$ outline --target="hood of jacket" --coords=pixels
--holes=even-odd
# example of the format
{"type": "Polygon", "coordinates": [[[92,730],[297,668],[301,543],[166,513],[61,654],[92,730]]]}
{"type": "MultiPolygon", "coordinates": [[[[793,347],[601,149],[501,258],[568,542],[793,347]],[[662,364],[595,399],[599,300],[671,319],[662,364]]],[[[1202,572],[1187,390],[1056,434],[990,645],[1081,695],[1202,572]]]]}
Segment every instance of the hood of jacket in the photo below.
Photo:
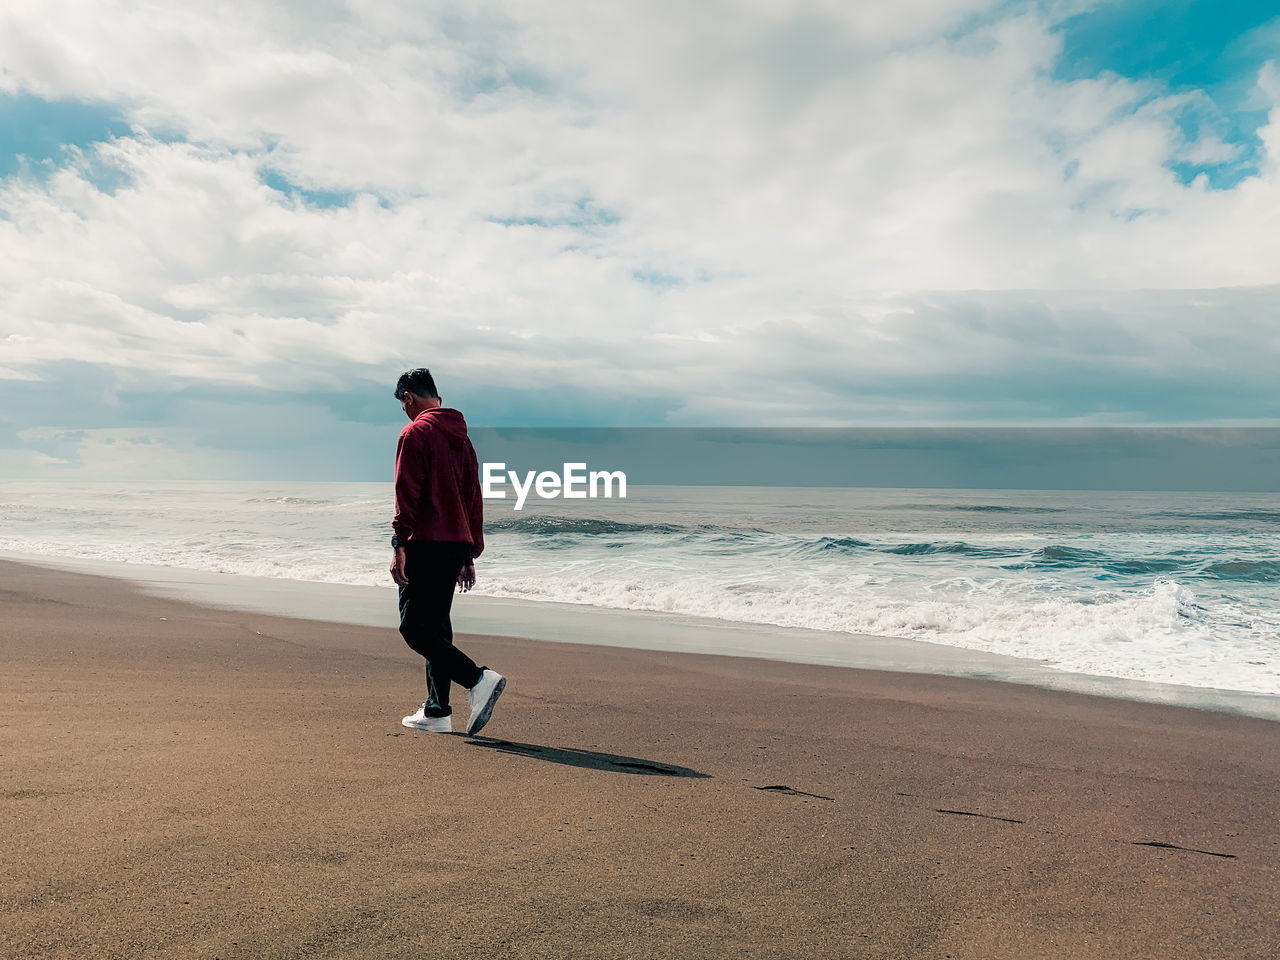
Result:
{"type": "Polygon", "coordinates": [[[452,408],[438,407],[423,412],[416,417],[414,423],[428,426],[432,429],[441,431],[452,440],[460,440],[467,437],[467,426],[464,418],[460,411],[452,408]]]}

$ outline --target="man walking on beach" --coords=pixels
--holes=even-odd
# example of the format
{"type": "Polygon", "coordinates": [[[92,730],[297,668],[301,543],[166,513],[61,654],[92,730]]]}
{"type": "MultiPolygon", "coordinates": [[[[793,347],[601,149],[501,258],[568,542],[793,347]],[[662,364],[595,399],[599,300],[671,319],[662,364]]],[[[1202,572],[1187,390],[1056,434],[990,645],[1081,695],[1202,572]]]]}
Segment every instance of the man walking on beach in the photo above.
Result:
{"type": "Polygon", "coordinates": [[[474,559],[483,552],[482,501],[477,459],[461,412],[443,407],[430,371],[419,367],[400,376],[394,393],[411,423],[399,435],[395,467],[395,511],[392,542],[394,553],[390,571],[399,588],[400,633],[410,648],[424,657],[428,698],[415,713],[402,719],[405,726],[430,732],[451,733],[450,683],[455,681],[469,691],[470,715],[465,733],[473,735],[486,725],[507,680],[488,667],[479,667],[452,643],[450,609],[455,586],[468,591],[475,583],[474,559]]]}

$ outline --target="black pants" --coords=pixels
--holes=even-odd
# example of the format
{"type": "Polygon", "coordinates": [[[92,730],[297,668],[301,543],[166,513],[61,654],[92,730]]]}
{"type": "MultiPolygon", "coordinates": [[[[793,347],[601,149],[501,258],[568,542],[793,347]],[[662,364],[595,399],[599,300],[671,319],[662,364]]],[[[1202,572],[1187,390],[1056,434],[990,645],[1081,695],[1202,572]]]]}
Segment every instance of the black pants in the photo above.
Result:
{"type": "Polygon", "coordinates": [[[450,617],[451,603],[461,568],[471,560],[471,544],[427,541],[419,543],[409,542],[406,546],[406,575],[408,584],[399,588],[400,633],[410,648],[424,657],[429,705],[445,710],[449,707],[450,682],[456,682],[468,689],[480,681],[481,669],[469,657],[453,645],[450,617]]]}

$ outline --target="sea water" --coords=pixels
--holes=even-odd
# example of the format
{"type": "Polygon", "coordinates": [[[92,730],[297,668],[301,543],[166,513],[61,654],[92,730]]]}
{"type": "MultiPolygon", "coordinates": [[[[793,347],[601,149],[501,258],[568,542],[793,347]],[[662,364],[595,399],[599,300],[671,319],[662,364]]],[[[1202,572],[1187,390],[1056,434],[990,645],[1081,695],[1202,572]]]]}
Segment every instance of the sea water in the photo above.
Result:
{"type": "MultiPolygon", "coordinates": [[[[486,502],[486,550],[479,564],[478,594],[654,611],[725,620],[907,638],[1037,660],[1064,671],[1280,695],[1280,494],[1240,494],[670,486],[630,486],[626,500],[528,501],[518,513],[509,501],[486,502]]],[[[392,490],[386,483],[111,483],[0,481],[0,550],[46,556],[152,564],[222,573],[392,587],[387,574],[392,490]]]]}

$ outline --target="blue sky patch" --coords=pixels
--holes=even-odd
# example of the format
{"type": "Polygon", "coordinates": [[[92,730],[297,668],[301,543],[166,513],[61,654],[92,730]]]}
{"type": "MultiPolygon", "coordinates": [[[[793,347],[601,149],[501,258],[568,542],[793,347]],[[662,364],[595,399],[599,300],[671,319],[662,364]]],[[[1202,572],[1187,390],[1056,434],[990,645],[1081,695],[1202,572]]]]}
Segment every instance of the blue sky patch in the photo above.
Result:
{"type": "Polygon", "coordinates": [[[1057,29],[1064,45],[1059,70],[1061,79],[1076,79],[1108,71],[1127,77],[1145,77],[1162,80],[1175,90],[1208,89],[1232,85],[1241,69],[1251,67],[1255,71],[1264,58],[1259,49],[1249,56],[1250,43],[1237,43],[1249,33],[1280,18],[1273,0],[1226,3],[1209,0],[1125,0],[1103,4],[1063,22],[1057,29]]]}
{"type": "Polygon", "coordinates": [[[1157,81],[1168,93],[1203,91],[1210,102],[1193,109],[1194,119],[1180,118],[1184,133],[1196,140],[1209,134],[1240,148],[1236,156],[1224,162],[1180,162],[1169,165],[1182,182],[1188,183],[1203,173],[1212,189],[1230,189],[1246,176],[1256,174],[1260,145],[1256,132],[1268,116],[1253,99],[1259,67],[1277,52],[1275,40],[1280,39],[1280,20],[1274,0],[1221,3],[1210,0],[1125,0],[1101,4],[1062,23],[1056,29],[1064,45],[1054,78],[1064,82],[1111,73],[1135,80],[1157,81]]]}
{"type": "Polygon", "coordinates": [[[684,281],[680,276],[659,270],[642,270],[632,270],[632,277],[639,282],[648,286],[659,288],[671,288],[684,285],[684,281]]]}
{"type": "Polygon", "coordinates": [[[0,96],[0,178],[24,172],[39,175],[42,171],[63,167],[69,158],[67,147],[89,148],[95,143],[130,135],[131,129],[117,108],[111,105],[68,100],[52,101],[25,94],[0,96]]]}
{"type": "Polygon", "coordinates": [[[354,192],[316,190],[306,189],[294,183],[278,171],[268,168],[259,171],[259,179],[263,184],[293,200],[297,200],[308,206],[324,209],[343,208],[349,206],[356,196],[354,192]]]}
{"type": "Polygon", "coordinates": [[[476,72],[458,79],[455,83],[453,92],[458,99],[464,101],[472,101],[481,97],[492,95],[504,90],[516,89],[540,96],[547,96],[553,93],[555,88],[550,78],[531,68],[515,68],[476,72]]]}
{"type": "Polygon", "coordinates": [[[527,62],[516,62],[511,52],[517,27],[508,17],[496,13],[460,6],[437,15],[436,25],[443,35],[468,55],[467,66],[457,71],[448,81],[453,95],[460,101],[469,102],[505,91],[513,91],[540,97],[555,95],[558,87],[550,74],[527,62]]]}
{"type": "Polygon", "coordinates": [[[620,222],[620,215],[602,206],[589,196],[583,196],[578,198],[562,212],[539,215],[514,215],[503,217],[490,217],[488,221],[504,226],[532,226],[546,228],[567,227],[575,229],[591,229],[611,226],[620,222]]]}

